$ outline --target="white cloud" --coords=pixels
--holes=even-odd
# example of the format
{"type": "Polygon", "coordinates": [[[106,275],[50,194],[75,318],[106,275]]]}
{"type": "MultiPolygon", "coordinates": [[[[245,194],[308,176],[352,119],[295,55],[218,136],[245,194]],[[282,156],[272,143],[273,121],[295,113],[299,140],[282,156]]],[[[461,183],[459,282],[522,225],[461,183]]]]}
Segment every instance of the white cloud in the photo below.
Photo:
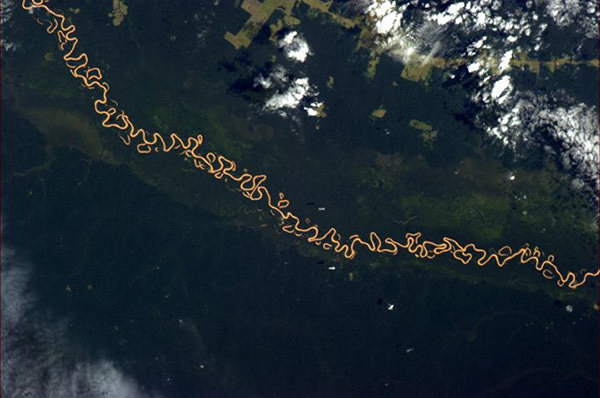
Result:
{"type": "Polygon", "coordinates": [[[492,99],[499,104],[505,102],[512,89],[511,79],[508,75],[504,75],[494,83],[490,94],[492,99]]]}
{"type": "Polygon", "coordinates": [[[596,38],[598,35],[598,1],[576,0],[545,0],[546,12],[552,19],[556,25],[562,28],[571,27],[582,33],[589,38],[596,38]]]}
{"type": "Polygon", "coordinates": [[[286,70],[282,67],[278,65],[274,69],[267,77],[260,75],[255,79],[255,85],[259,85],[265,89],[277,88],[265,103],[263,110],[276,113],[284,117],[288,117],[288,112],[298,109],[302,109],[306,112],[308,116],[317,116],[319,107],[324,104],[316,98],[319,94],[315,87],[311,84],[308,77],[300,77],[295,79],[290,82],[286,70]]]}
{"type": "Polygon", "coordinates": [[[325,103],[317,101],[312,101],[309,105],[304,107],[304,109],[307,113],[310,117],[311,116],[315,117],[319,115],[319,108],[325,103]]]}
{"type": "Polygon", "coordinates": [[[456,21],[459,17],[459,12],[465,7],[465,3],[461,2],[451,4],[444,12],[432,16],[432,20],[436,21],[439,25],[444,25],[452,21],[456,21]]]}
{"type": "MultiPolygon", "coordinates": [[[[514,53],[525,53],[531,58],[537,57],[543,51],[551,51],[553,43],[545,40],[549,20],[565,30],[574,39],[573,48],[580,49],[584,40],[598,37],[598,2],[582,0],[528,0],[518,6],[495,0],[468,0],[440,3],[427,0],[367,0],[359,3],[373,34],[376,52],[386,54],[403,63],[427,62],[428,57],[442,55],[448,52],[468,60],[466,64],[467,71],[477,77],[470,99],[482,109],[476,121],[486,134],[501,142],[518,156],[521,144],[554,147],[556,157],[575,179],[585,181],[593,190],[597,189],[598,156],[597,151],[598,140],[596,108],[578,102],[557,90],[549,93],[561,101],[541,100],[533,101],[528,98],[534,93],[519,90],[509,73],[514,53]],[[443,30],[443,42],[438,38],[443,30]]],[[[449,76],[454,76],[453,70],[449,70],[449,76]]]]}
{"type": "Polygon", "coordinates": [[[513,50],[509,50],[504,53],[505,54],[501,57],[498,68],[500,72],[510,69],[510,62],[512,59],[513,54],[513,50]]]}
{"type": "Polygon", "coordinates": [[[473,73],[478,71],[481,67],[481,65],[480,63],[476,61],[468,65],[467,68],[469,72],[469,73],[473,73]]]}
{"type": "Polygon", "coordinates": [[[397,7],[395,1],[385,0],[375,0],[367,7],[365,11],[368,16],[374,20],[376,32],[381,35],[386,35],[391,34],[400,29],[402,20],[402,14],[404,9],[397,7]]]}
{"type": "Polygon", "coordinates": [[[561,103],[572,103],[559,105],[550,97],[528,92],[516,92],[503,106],[495,110],[499,114],[498,123],[494,125],[486,125],[485,132],[517,152],[520,146],[542,145],[553,152],[564,168],[573,174],[574,180],[574,186],[582,186],[584,180],[587,188],[593,191],[597,190],[598,178],[598,148],[600,144],[598,133],[598,117],[596,107],[586,105],[582,103],[575,103],[563,93],[556,93],[561,99],[561,103]]]}
{"type": "Polygon", "coordinates": [[[254,79],[254,86],[260,86],[264,89],[268,89],[272,87],[276,84],[278,85],[282,85],[288,82],[287,71],[284,67],[280,65],[276,65],[273,71],[267,76],[260,75],[254,79]]]}
{"type": "Polygon", "coordinates": [[[304,77],[302,78],[298,78],[292,82],[292,84],[285,91],[274,94],[265,104],[265,110],[278,110],[284,108],[296,108],[306,96],[311,95],[312,90],[308,78],[304,77]]]}
{"type": "Polygon", "coordinates": [[[283,50],[284,54],[290,59],[297,62],[304,62],[308,56],[312,54],[312,52],[308,44],[301,34],[295,31],[291,31],[284,35],[282,39],[278,43],[278,47],[283,50]]]}

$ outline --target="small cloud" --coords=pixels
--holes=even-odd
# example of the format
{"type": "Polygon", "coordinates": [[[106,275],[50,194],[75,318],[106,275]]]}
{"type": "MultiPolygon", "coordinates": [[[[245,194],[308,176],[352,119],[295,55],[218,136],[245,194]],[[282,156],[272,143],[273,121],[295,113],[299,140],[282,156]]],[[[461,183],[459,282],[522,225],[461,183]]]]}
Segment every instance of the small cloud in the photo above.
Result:
{"type": "Polygon", "coordinates": [[[510,76],[504,75],[498,80],[494,84],[491,91],[491,98],[495,100],[498,104],[502,104],[505,101],[512,90],[512,85],[510,76]]]}
{"type": "Polygon", "coordinates": [[[308,78],[304,77],[295,79],[289,87],[285,91],[274,94],[265,104],[265,110],[279,110],[285,108],[290,108],[292,109],[298,107],[305,97],[313,95],[313,90],[310,85],[308,78]]]}
{"type": "Polygon", "coordinates": [[[287,71],[282,65],[276,65],[271,73],[267,76],[260,75],[254,79],[254,86],[260,86],[264,89],[269,89],[275,85],[282,86],[290,80],[287,75],[287,71]]]}
{"type": "Polygon", "coordinates": [[[309,55],[312,55],[312,52],[308,44],[301,34],[295,31],[287,32],[278,43],[278,47],[282,50],[286,57],[296,62],[304,62],[309,55]]]}
{"type": "Polygon", "coordinates": [[[311,85],[308,77],[300,77],[290,81],[284,68],[280,66],[276,66],[271,74],[265,78],[262,74],[255,79],[255,85],[259,85],[266,90],[277,86],[277,91],[266,101],[263,110],[277,113],[284,117],[288,116],[287,111],[291,111],[297,109],[303,109],[309,116],[318,117],[324,105],[325,104],[316,98],[319,94],[315,87],[311,85]]]}

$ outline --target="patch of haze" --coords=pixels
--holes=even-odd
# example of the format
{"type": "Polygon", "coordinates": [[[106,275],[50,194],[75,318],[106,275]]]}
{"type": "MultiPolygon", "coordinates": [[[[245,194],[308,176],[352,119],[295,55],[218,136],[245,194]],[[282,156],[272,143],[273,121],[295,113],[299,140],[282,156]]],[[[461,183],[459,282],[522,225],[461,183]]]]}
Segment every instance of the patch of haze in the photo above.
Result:
{"type": "Polygon", "coordinates": [[[67,320],[57,320],[48,311],[41,310],[37,299],[31,289],[30,282],[33,269],[3,242],[2,247],[2,268],[1,272],[2,284],[2,340],[1,355],[2,377],[2,397],[15,398],[158,398],[159,394],[147,392],[130,377],[126,375],[111,361],[105,359],[92,361],[75,354],[73,347],[67,340],[67,320]]]}
{"type": "Polygon", "coordinates": [[[2,32],[0,36],[0,45],[4,51],[14,51],[17,47],[15,43],[7,39],[7,32],[12,23],[12,16],[15,9],[15,4],[14,0],[0,0],[0,28],[2,32]]]}
{"type": "Polygon", "coordinates": [[[13,12],[14,12],[14,0],[1,0],[0,3],[1,4],[0,11],[0,24],[3,25],[7,23],[7,22],[11,20],[13,12]]]}

